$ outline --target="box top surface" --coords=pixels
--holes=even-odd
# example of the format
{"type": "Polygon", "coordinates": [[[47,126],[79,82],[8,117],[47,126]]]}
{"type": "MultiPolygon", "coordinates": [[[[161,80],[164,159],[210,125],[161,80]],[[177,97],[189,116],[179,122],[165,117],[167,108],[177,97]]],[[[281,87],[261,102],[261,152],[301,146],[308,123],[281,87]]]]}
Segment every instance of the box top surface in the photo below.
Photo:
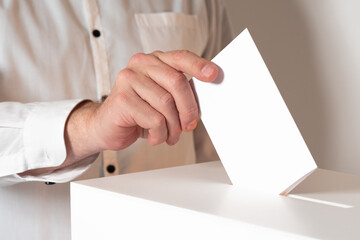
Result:
{"type": "Polygon", "coordinates": [[[85,180],[72,183],[72,188],[86,186],[87,191],[93,191],[96,195],[104,191],[120,196],[127,196],[186,209],[248,223],[317,238],[336,239],[352,236],[360,237],[360,231],[358,227],[360,220],[360,180],[359,176],[318,169],[291,193],[295,196],[299,196],[309,200],[318,200],[318,202],[309,201],[265,193],[261,193],[248,189],[232,186],[221,162],[213,162],[135,173],[104,178],[85,180]]]}

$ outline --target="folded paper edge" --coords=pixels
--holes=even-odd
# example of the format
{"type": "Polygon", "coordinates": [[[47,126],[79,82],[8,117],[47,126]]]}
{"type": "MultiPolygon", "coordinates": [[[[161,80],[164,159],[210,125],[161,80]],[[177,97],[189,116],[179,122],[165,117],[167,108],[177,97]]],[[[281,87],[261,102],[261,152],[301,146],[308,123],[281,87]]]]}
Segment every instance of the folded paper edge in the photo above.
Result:
{"type": "Polygon", "coordinates": [[[285,196],[286,196],[302,182],[308,177],[317,169],[319,168],[316,168],[312,170],[296,181],[282,192],[281,191],[280,195],[285,196]]]}

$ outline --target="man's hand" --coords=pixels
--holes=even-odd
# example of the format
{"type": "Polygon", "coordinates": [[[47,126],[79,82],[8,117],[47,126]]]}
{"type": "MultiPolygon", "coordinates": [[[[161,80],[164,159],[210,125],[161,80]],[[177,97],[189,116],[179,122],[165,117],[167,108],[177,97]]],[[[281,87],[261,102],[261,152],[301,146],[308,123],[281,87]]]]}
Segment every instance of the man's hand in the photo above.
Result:
{"type": "Polygon", "coordinates": [[[165,142],[171,146],[178,141],[182,131],[192,131],[196,126],[199,119],[199,110],[197,101],[191,85],[183,73],[185,73],[205,82],[214,81],[218,74],[218,69],[215,64],[188,51],[178,51],[164,52],[157,51],[150,54],[135,54],[130,60],[127,67],[119,72],[114,86],[110,94],[104,102],[100,104],[89,101],[80,103],[72,112],[69,117],[65,129],[65,140],[67,151],[67,158],[63,164],[56,168],[43,169],[44,171],[55,170],[72,164],[84,158],[105,150],[121,150],[132,144],[140,137],[147,137],[149,144],[156,145],[165,142]]]}
{"type": "Polygon", "coordinates": [[[111,93],[105,101],[96,110],[93,120],[94,129],[101,149],[106,149],[117,150],[125,148],[130,145],[140,136],[145,135],[150,145],[155,145],[166,142],[171,146],[177,142],[182,131],[190,131],[194,129],[199,119],[199,113],[198,104],[191,86],[183,72],[207,82],[214,80],[218,73],[218,69],[216,65],[188,51],[173,51],[171,52],[155,52],[151,54],[136,54],[130,60],[127,67],[119,73],[111,93]]]}

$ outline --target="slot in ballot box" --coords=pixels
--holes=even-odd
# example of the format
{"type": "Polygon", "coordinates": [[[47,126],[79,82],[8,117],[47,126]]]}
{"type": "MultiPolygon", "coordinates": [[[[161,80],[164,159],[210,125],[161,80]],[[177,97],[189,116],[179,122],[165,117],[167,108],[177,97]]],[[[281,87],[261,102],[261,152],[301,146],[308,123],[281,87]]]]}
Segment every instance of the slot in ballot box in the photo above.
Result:
{"type": "Polygon", "coordinates": [[[71,183],[71,216],[72,240],[87,239],[360,239],[360,176],[319,169],[317,169],[286,196],[257,191],[250,188],[232,185],[220,161],[211,162],[109,177],[79,181],[71,183]]]}

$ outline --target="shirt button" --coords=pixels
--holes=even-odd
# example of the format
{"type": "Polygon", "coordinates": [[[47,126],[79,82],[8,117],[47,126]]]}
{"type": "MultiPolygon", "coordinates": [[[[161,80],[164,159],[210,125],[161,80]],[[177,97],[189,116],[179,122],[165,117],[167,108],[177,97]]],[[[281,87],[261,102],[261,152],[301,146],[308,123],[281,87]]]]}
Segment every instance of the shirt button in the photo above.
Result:
{"type": "Polygon", "coordinates": [[[109,173],[113,173],[115,170],[115,166],[113,165],[108,165],[107,168],[106,168],[109,173]]]}
{"type": "Polygon", "coordinates": [[[54,185],[56,183],[54,182],[45,182],[46,185],[54,185]]]}
{"type": "Polygon", "coordinates": [[[109,95],[103,95],[101,98],[101,102],[104,102],[108,96],[109,95]]]}
{"type": "Polygon", "coordinates": [[[92,33],[95,38],[96,36],[96,38],[101,36],[101,32],[99,30],[95,29],[95,31],[94,29],[92,33]]]}

